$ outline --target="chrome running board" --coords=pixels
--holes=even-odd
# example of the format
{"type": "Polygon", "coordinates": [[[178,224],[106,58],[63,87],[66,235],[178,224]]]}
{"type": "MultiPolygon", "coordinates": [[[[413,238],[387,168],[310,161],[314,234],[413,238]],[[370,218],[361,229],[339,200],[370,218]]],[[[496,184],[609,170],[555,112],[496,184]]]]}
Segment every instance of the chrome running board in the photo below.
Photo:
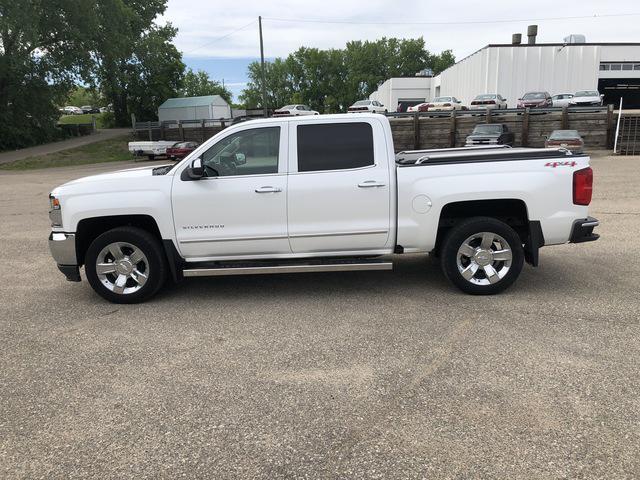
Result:
{"type": "Polygon", "coordinates": [[[264,266],[236,267],[227,267],[188,269],[183,270],[183,276],[188,277],[215,276],[240,275],[298,273],[331,272],[350,271],[392,270],[393,262],[362,262],[360,263],[340,263],[312,264],[264,266]]]}

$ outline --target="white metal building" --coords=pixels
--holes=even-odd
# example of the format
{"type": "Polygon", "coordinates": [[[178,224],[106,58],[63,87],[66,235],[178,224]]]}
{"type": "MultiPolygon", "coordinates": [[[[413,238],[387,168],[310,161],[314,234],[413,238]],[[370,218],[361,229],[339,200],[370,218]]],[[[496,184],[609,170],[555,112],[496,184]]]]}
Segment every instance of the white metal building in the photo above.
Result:
{"type": "Polygon", "coordinates": [[[216,119],[228,119],[232,117],[230,105],[219,95],[211,95],[207,96],[178,98],[172,98],[165,101],[158,109],[158,116],[160,121],[187,120],[216,119]]]}
{"type": "MultiPolygon", "coordinates": [[[[573,93],[579,90],[599,90],[605,97],[605,103],[618,103],[622,95],[624,108],[640,108],[640,43],[552,43],[548,44],[501,44],[489,45],[468,56],[432,78],[412,78],[423,86],[420,91],[412,90],[410,96],[431,99],[437,96],[455,96],[467,105],[480,93],[498,93],[507,99],[509,107],[515,107],[518,99],[527,91],[547,91],[552,95],[560,93],[573,93]]],[[[390,106],[392,110],[404,96],[403,82],[410,79],[394,79],[386,80],[370,97],[390,106]]]]}
{"type": "Polygon", "coordinates": [[[379,86],[377,91],[370,95],[370,100],[376,100],[385,106],[391,112],[396,111],[398,104],[404,104],[406,110],[406,105],[413,105],[427,101],[432,99],[431,91],[432,81],[431,77],[419,76],[421,77],[412,77],[392,78],[387,80],[379,86]]]}

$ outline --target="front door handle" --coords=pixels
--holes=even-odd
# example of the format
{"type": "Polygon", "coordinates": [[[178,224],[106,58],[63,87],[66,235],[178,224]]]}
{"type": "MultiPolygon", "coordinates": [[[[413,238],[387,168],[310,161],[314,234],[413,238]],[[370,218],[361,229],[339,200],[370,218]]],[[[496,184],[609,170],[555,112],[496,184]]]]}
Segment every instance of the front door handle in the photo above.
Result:
{"type": "Polygon", "coordinates": [[[281,188],[269,186],[264,186],[262,187],[256,188],[255,191],[257,193],[275,193],[280,192],[283,190],[281,188]]]}
{"type": "Polygon", "coordinates": [[[365,188],[382,187],[386,186],[386,184],[381,182],[378,182],[374,180],[369,180],[358,184],[359,189],[360,188],[365,188]]]}

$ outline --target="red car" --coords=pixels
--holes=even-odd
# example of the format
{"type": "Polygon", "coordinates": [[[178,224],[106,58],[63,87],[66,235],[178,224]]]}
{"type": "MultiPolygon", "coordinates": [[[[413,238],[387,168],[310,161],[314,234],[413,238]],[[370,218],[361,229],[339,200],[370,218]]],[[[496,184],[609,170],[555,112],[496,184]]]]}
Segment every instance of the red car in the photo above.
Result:
{"type": "Polygon", "coordinates": [[[175,144],[171,147],[166,149],[166,154],[168,158],[174,160],[178,160],[182,159],[196,149],[200,145],[196,142],[180,142],[175,144]]]}

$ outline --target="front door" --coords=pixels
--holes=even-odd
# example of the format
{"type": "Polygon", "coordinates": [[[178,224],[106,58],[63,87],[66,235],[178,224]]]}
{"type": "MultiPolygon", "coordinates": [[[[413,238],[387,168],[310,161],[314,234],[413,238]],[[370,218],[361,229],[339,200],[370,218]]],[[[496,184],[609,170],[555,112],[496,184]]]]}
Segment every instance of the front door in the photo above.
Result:
{"type": "Polygon", "coordinates": [[[320,118],[316,121],[297,124],[292,122],[290,128],[290,157],[288,195],[288,216],[290,244],[293,252],[297,254],[322,253],[365,253],[389,248],[391,224],[390,215],[394,190],[391,184],[385,133],[380,122],[375,120],[364,121],[355,119],[338,123],[320,118]]]}
{"type": "Polygon", "coordinates": [[[271,256],[291,253],[287,236],[286,203],[287,193],[286,150],[287,130],[276,125],[263,124],[259,127],[251,128],[249,124],[244,128],[219,139],[200,154],[206,176],[199,180],[181,179],[180,171],[176,173],[172,193],[172,201],[176,234],[179,250],[182,256],[191,261],[234,257],[271,256]]]}

